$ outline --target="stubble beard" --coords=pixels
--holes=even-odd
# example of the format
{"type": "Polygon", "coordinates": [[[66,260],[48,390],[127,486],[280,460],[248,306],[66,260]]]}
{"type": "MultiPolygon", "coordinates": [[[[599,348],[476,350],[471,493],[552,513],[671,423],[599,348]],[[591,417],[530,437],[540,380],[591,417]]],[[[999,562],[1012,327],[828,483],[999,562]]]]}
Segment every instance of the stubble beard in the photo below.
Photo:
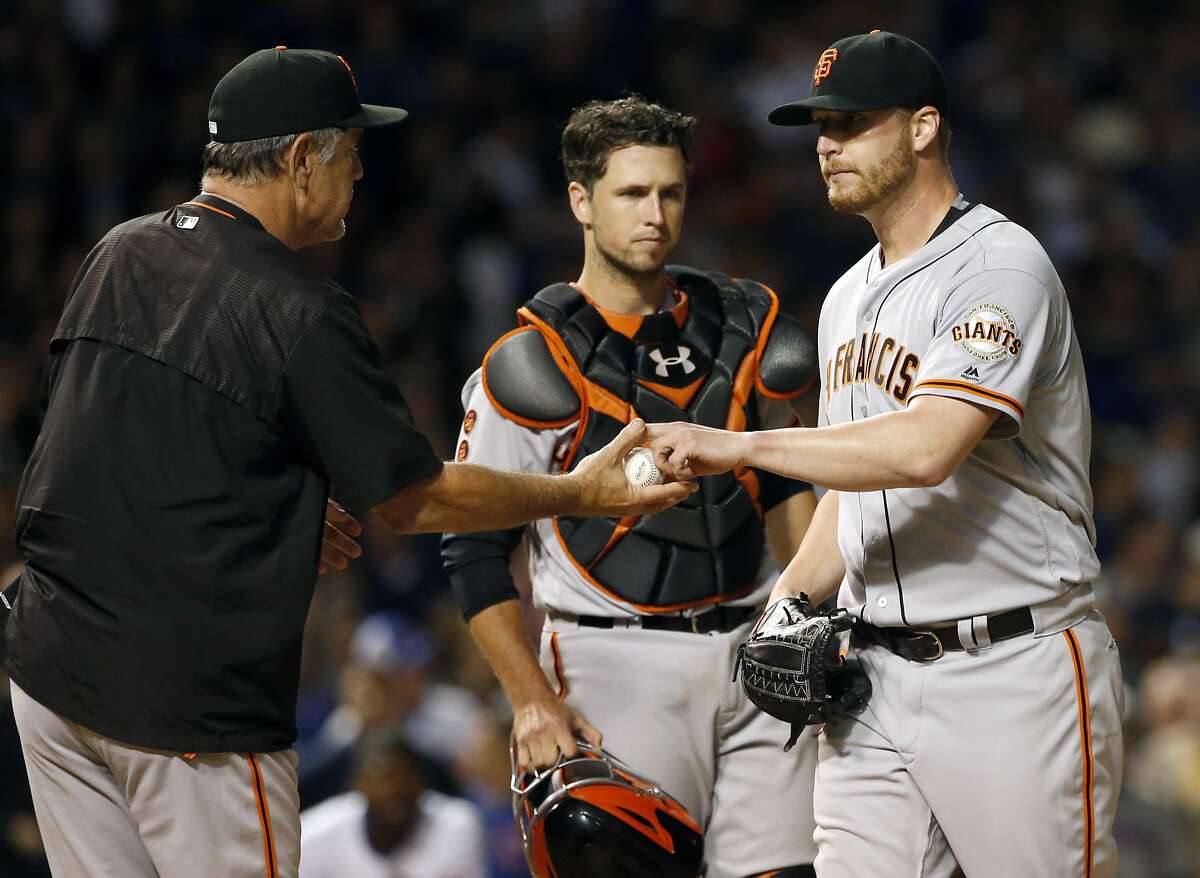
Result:
{"type": "Polygon", "coordinates": [[[905,132],[901,130],[892,148],[875,169],[866,172],[861,168],[857,169],[860,180],[855,186],[836,189],[827,182],[827,197],[832,208],[839,213],[861,214],[881,204],[904,186],[915,174],[917,159],[905,132]]]}
{"type": "Polygon", "coordinates": [[[669,257],[669,251],[658,261],[650,267],[643,267],[634,264],[625,256],[606,249],[597,238],[595,242],[596,250],[606,270],[634,281],[639,282],[655,279],[661,275],[669,257]]]}

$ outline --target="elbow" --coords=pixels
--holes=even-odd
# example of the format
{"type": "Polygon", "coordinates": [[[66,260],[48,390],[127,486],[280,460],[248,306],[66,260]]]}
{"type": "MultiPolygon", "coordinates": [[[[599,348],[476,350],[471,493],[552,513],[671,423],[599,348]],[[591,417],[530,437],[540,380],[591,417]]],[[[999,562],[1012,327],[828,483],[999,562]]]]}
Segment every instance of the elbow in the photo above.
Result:
{"type": "Polygon", "coordinates": [[[957,467],[958,462],[945,454],[930,450],[913,455],[909,458],[903,475],[907,483],[904,487],[934,488],[945,482],[957,467]]]}

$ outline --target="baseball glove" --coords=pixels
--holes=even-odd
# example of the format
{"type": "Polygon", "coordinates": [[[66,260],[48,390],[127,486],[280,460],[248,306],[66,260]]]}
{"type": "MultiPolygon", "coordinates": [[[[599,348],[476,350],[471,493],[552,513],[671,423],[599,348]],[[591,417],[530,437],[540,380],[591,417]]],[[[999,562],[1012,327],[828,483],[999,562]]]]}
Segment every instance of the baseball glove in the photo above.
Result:
{"type": "Polygon", "coordinates": [[[783,750],[790,751],[805,725],[831,723],[859,713],[864,709],[871,694],[871,683],[859,666],[841,655],[838,634],[850,628],[853,620],[845,610],[822,612],[815,611],[807,596],[800,596],[781,599],[767,608],[746,642],[739,647],[734,679],[740,670],[744,690],[749,700],[766,713],[791,725],[791,736],[783,750]]]}

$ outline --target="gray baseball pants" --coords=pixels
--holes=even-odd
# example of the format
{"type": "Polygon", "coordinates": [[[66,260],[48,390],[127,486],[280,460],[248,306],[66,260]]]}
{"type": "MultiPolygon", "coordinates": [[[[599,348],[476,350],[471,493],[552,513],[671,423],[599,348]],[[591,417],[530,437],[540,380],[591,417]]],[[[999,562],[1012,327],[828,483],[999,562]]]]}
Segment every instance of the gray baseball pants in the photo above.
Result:
{"type": "Polygon", "coordinates": [[[299,803],[295,752],[185,754],[139,747],[112,740],[69,721],[35,701],[13,683],[11,698],[40,829],[53,875],[60,878],[296,878],[300,848],[299,803]]]}

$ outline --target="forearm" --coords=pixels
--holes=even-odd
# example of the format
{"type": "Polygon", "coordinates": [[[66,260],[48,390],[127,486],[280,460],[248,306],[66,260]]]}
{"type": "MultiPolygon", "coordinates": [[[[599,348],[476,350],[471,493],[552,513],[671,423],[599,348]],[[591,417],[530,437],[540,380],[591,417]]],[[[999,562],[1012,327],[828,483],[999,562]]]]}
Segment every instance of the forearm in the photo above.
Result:
{"type": "Polygon", "coordinates": [[[435,476],[410,486],[376,509],[396,532],[470,532],[511,528],[542,518],[575,512],[583,501],[579,480],[563,476],[501,471],[469,464],[448,464],[435,476]]]}
{"type": "Polygon", "coordinates": [[[864,491],[909,487],[924,487],[940,484],[973,446],[966,446],[959,455],[959,447],[947,445],[944,434],[933,428],[927,416],[912,408],[853,422],[817,428],[797,428],[746,433],[746,464],[841,491],[864,491]]]}
{"type": "Polygon", "coordinates": [[[468,628],[496,676],[513,708],[534,701],[555,699],[555,694],[542,670],[526,634],[521,605],[518,600],[509,600],[484,609],[474,616],[468,624],[468,628]]]}
{"type": "Polygon", "coordinates": [[[793,495],[783,502],[770,509],[765,515],[765,528],[768,547],[773,558],[782,570],[789,564],[801,545],[806,532],[812,520],[817,503],[814,492],[810,488],[793,495]]]}
{"type": "Polygon", "coordinates": [[[838,492],[831,490],[825,493],[817,507],[800,547],[778,580],[772,595],[773,599],[805,592],[816,606],[835,596],[845,574],[845,563],[838,546],[837,535],[839,503],[838,492]]]}

